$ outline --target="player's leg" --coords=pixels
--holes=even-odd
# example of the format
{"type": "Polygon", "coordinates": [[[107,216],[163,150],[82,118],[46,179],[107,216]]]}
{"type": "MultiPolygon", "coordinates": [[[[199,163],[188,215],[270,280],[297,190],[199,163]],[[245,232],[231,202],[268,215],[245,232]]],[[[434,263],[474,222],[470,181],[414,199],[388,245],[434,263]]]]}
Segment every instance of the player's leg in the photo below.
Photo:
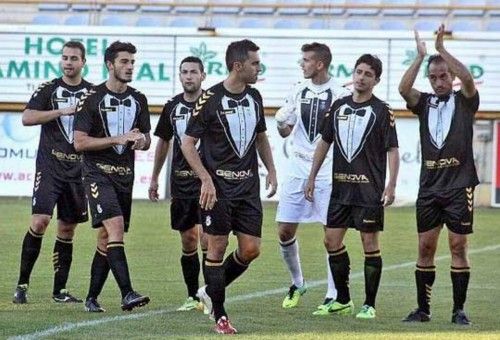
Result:
{"type": "Polygon", "coordinates": [[[303,193],[304,191],[305,180],[297,178],[292,178],[288,177],[282,183],[280,197],[276,215],[276,220],[278,224],[278,233],[280,252],[285,263],[291,278],[291,285],[287,294],[282,303],[282,308],[293,308],[297,306],[301,297],[307,290],[302,270],[300,257],[299,244],[296,234],[299,222],[312,222],[313,220],[315,211],[312,203],[306,200],[303,193]]]}
{"type": "Polygon", "coordinates": [[[182,306],[177,309],[179,311],[187,311],[197,309],[199,304],[199,299],[196,295],[199,288],[199,283],[200,263],[198,253],[199,231],[197,225],[193,225],[191,228],[180,231],[182,248],[182,253],[180,261],[185,285],[186,283],[188,297],[182,306]]]}
{"type": "Polygon", "coordinates": [[[452,322],[458,324],[467,325],[472,324],[464,311],[464,306],[466,298],[470,276],[470,266],[468,258],[468,239],[467,235],[454,233],[450,229],[449,234],[449,245],[452,257],[450,274],[453,288],[453,299],[452,322]]]}
{"type": "MultiPolygon", "coordinates": [[[[330,225],[325,228],[325,234],[324,243],[329,255],[329,262],[337,292],[337,297],[328,310],[328,314],[337,314],[342,315],[353,314],[354,310],[354,306],[350,296],[349,285],[350,261],[347,249],[343,243],[344,238],[347,231],[347,227],[331,227],[330,225]]],[[[317,313],[321,311],[320,309],[312,314],[319,315],[326,315],[323,313],[317,313]]]]}
{"type": "Polygon", "coordinates": [[[181,240],[182,254],[180,260],[183,278],[187,288],[187,298],[182,306],[177,309],[179,311],[188,311],[198,308],[199,303],[199,299],[196,295],[199,288],[199,280],[200,264],[198,254],[199,231],[197,225],[200,221],[199,214],[199,204],[197,200],[192,199],[177,199],[173,198],[170,207],[171,225],[173,230],[179,231],[181,240]]]}
{"type": "Polygon", "coordinates": [[[50,222],[55,205],[57,200],[58,194],[54,189],[53,180],[51,176],[37,170],[35,178],[33,190],[31,224],[23,240],[21,252],[20,269],[17,286],[14,294],[13,303],[19,304],[23,304],[27,302],[27,292],[32,270],[40,252],[43,236],[50,222]]]}
{"type": "Polygon", "coordinates": [[[109,273],[110,269],[107,256],[108,235],[104,227],[99,227],[97,233],[97,242],[96,251],[91,266],[89,290],[86,299],[85,306],[85,310],[89,312],[105,312],[98,302],[97,299],[102,290],[109,273]]]}
{"type": "Polygon", "coordinates": [[[464,310],[470,275],[470,265],[468,257],[468,235],[473,232],[473,199],[474,188],[460,188],[462,189],[450,190],[449,195],[450,196],[449,205],[445,207],[445,222],[449,230],[448,238],[451,255],[451,268],[450,272],[453,290],[453,304],[452,317],[451,321],[456,324],[465,325],[470,325],[471,323],[464,310]]]}
{"type": "Polygon", "coordinates": [[[282,308],[293,308],[297,306],[301,297],[307,290],[304,279],[301,264],[299,250],[299,242],[295,237],[298,225],[298,223],[290,223],[278,222],[278,233],[280,250],[283,260],[286,265],[290,275],[292,283],[288,292],[282,303],[282,308]]]}
{"type": "Polygon", "coordinates": [[[440,232],[442,228],[442,210],[440,202],[436,194],[419,194],[416,204],[417,230],[418,232],[418,256],[415,273],[415,279],[417,291],[417,299],[418,307],[410,313],[401,321],[408,322],[426,322],[430,321],[431,317],[430,305],[432,289],[436,274],[434,260],[440,232]]]}
{"type": "Polygon", "coordinates": [[[197,224],[198,231],[199,235],[199,241],[202,254],[201,268],[204,280],[205,284],[206,282],[205,267],[205,261],[207,257],[208,241],[208,235],[205,233],[201,224],[201,216],[200,219],[200,224],[197,224]]]}
{"type": "Polygon", "coordinates": [[[380,282],[382,270],[382,260],[379,243],[379,231],[371,232],[367,232],[361,231],[360,234],[363,246],[365,260],[364,261],[365,294],[365,300],[360,312],[356,316],[357,318],[366,319],[372,319],[376,317],[375,306],[375,302],[380,282]]]}
{"type": "Polygon", "coordinates": [[[379,233],[383,231],[384,223],[384,210],[381,205],[380,207],[353,207],[352,213],[353,213],[356,229],[360,231],[360,235],[363,247],[365,260],[364,265],[365,289],[365,300],[360,312],[355,317],[365,319],[372,319],[376,317],[375,302],[380,282],[382,270],[382,260],[379,242],[379,233]]]}
{"type": "Polygon", "coordinates": [[[76,223],[68,223],[59,218],[58,223],[56,240],[54,245],[53,254],[54,280],[53,291],[53,301],[61,303],[78,303],[83,302],[82,300],[77,298],[70,294],[66,287],[66,285],[71,267],[73,251],[73,241],[74,231],[77,225],[76,223]]]}
{"type": "Polygon", "coordinates": [[[88,221],[87,202],[84,187],[82,182],[65,182],[57,181],[56,185],[59,189],[59,196],[57,202],[57,213],[58,223],[57,234],[53,252],[54,276],[53,299],[57,302],[82,302],[82,300],[74,297],[67,291],[66,286],[71,266],[73,253],[73,239],[75,229],[78,223],[82,223],[88,221]]]}

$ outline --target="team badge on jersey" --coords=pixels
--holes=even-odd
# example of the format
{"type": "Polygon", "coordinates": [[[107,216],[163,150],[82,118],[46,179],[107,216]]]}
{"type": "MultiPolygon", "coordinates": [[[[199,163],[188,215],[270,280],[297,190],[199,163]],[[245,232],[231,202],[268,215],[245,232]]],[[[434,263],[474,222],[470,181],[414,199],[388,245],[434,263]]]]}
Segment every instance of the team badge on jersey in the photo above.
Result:
{"type": "Polygon", "coordinates": [[[187,125],[192,113],[192,109],[180,103],[175,107],[174,113],[171,119],[175,134],[175,138],[176,138],[179,144],[181,144],[182,137],[184,136],[186,131],[187,125]]]}
{"type": "MultiPolygon", "coordinates": [[[[119,99],[109,94],[106,94],[99,104],[99,112],[105,127],[106,134],[110,137],[122,135],[130,131],[134,126],[138,114],[140,110],[140,106],[131,95],[130,95],[123,99],[119,99]]],[[[126,145],[118,145],[112,147],[118,154],[122,154],[126,150],[126,145]]]]}
{"type": "Polygon", "coordinates": [[[376,117],[371,106],[367,106],[355,109],[346,104],[342,104],[334,113],[334,118],[337,142],[343,156],[349,163],[354,160],[363,148],[364,144],[374,125],[376,120],[376,117]]]}
{"type": "MultiPolygon", "coordinates": [[[[87,93],[87,89],[81,89],[77,91],[73,92],[61,86],[59,86],[52,94],[51,98],[53,107],[59,109],[67,108],[69,107],[78,105],[79,102],[83,95],[87,93]]],[[[72,144],[74,139],[73,134],[73,127],[74,115],[63,115],[58,118],[57,122],[61,132],[67,141],[68,143],[72,144]]]]}
{"type": "Polygon", "coordinates": [[[244,157],[255,139],[255,130],[259,119],[258,115],[257,104],[250,95],[247,95],[238,101],[225,96],[221,100],[222,106],[222,110],[218,112],[218,117],[224,128],[226,136],[230,144],[234,151],[240,158],[244,157]]]}
{"type": "Polygon", "coordinates": [[[301,117],[303,124],[304,131],[310,143],[314,143],[318,136],[320,131],[322,121],[325,113],[329,108],[332,103],[333,97],[331,89],[318,93],[313,92],[309,88],[305,88],[301,93],[300,106],[301,117]]]}

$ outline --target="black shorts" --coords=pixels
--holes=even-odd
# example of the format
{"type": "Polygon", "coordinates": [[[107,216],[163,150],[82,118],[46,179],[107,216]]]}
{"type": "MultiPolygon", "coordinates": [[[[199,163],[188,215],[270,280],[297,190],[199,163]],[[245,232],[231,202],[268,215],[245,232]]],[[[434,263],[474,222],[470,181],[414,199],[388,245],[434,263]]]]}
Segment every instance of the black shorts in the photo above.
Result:
{"type": "Polygon", "coordinates": [[[384,210],[383,206],[371,207],[348,205],[330,202],[327,215],[327,228],[354,228],[359,231],[370,233],[371,232],[383,231],[384,225],[384,210]]]}
{"type": "Polygon", "coordinates": [[[37,171],[35,177],[33,190],[32,203],[32,214],[40,214],[52,216],[54,208],[57,204],[57,219],[69,223],[81,223],[88,221],[87,202],[85,194],[84,186],[82,182],[70,182],[57,179],[52,176],[49,171],[37,171]]]}
{"type": "Polygon", "coordinates": [[[419,233],[425,232],[433,229],[444,223],[452,232],[459,234],[469,234],[473,232],[473,213],[474,187],[468,187],[439,192],[427,193],[423,192],[419,192],[416,204],[416,209],[417,229],[419,233]]]}
{"type": "Polygon", "coordinates": [[[202,223],[205,233],[212,235],[228,235],[232,230],[234,234],[237,232],[261,238],[262,220],[263,216],[262,211],[262,206],[260,198],[252,198],[254,199],[236,200],[221,200],[217,201],[213,209],[209,210],[201,209],[202,223]]]}
{"type": "Polygon", "coordinates": [[[132,199],[132,193],[128,192],[120,191],[114,186],[112,182],[101,179],[97,180],[90,178],[85,178],[84,181],[92,218],[92,228],[98,228],[103,226],[102,222],[108,219],[119,216],[123,216],[124,222],[124,231],[127,232],[129,227],[131,213],[132,199]]]}
{"type": "Polygon", "coordinates": [[[180,232],[188,230],[195,226],[197,224],[201,224],[201,216],[200,212],[201,208],[199,203],[199,199],[197,198],[184,199],[172,198],[170,207],[171,225],[172,229],[180,231],[180,232]]]}

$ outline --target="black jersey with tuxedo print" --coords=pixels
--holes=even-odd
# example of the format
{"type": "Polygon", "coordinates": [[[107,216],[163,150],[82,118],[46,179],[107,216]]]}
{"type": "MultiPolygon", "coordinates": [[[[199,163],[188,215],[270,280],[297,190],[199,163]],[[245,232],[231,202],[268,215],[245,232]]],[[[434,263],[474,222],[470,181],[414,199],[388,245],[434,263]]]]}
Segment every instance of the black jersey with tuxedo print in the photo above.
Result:
{"type": "Polygon", "coordinates": [[[187,102],[183,97],[183,93],[177,95],[167,102],[164,107],[160,117],[154,134],[166,141],[170,141],[173,136],[172,151],[172,161],[170,178],[171,190],[171,196],[174,198],[184,199],[191,198],[199,198],[201,182],[196,174],[191,168],[184,157],[180,148],[182,140],[186,130],[189,119],[191,117],[195,102],[187,102]]]}
{"type": "MultiPolygon", "coordinates": [[[[74,182],[81,182],[81,155],[76,152],[73,145],[73,122],[76,115],[64,115],[41,125],[41,130],[36,162],[37,172],[49,172],[54,177],[60,180],[74,182]]],[[[42,111],[47,111],[61,109],[77,105],[80,99],[92,86],[92,84],[82,79],[79,85],[74,86],[66,84],[61,78],[56,78],[48,82],[41,84],[33,94],[26,106],[26,109],[42,111]]]]}
{"type": "MultiPolygon", "coordinates": [[[[122,135],[137,127],[141,133],[148,133],[150,129],[150,116],[146,97],[139,91],[129,86],[124,93],[115,93],[108,89],[104,82],[94,88],[84,97],[77,110],[74,129],[86,133],[92,137],[101,138],[122,135]]],[[[93,176],[100,178],[107,177],[116,187],[119,191],[132,192],[134,173],[134,160],[135,152],[131,148],[131,142],[127,145],[117,145],[101,150],[83,152],[83,176],[89,178],[93,176]]]]}
{"type": "Polygon", "coordinates": [[[398,142],[393,112],[388,104],[373,96],[367,101],[362,103],[355,103],[351,95],[335,101],[330,110],[325,116],[324,124],[322,130],[322,139],[329,143],[334,143],[333,176],[333,184],[331,198],[331,202],[347,205],[363,206],[367,207],[383,205],[381,199],[385,184],[387,156],[388,149],[398,147],[398,142]]]}
{"type": "Polygon", "coordinates": [[[419,101],[416,106],[409,109],[418,116],[420,123],[420,135],[422,158],[420,181],[420,191],[432,192],[477,186],[479,182],[474,163],[472,143],[474,118],[479,106],[479,96],[478,91],[472,98],[466,98],[461,91],[457,91],[444,98],[439,98],[435,94],[421,93],[419,101]]]}
{"type": "Polygon", "coordinates": [[[199,97],[185,133],[190,136],[201,139],[200,151],[201,159],[214,181],[218,199],[228,199],[235,200],[259,197],[259,185],[258,162],[255,142],[257,134],[266,131],[262,98],[259,92],[248,85],[242,93],[234,94],[226,90],[221,82],[205,92],[199,97]]]}

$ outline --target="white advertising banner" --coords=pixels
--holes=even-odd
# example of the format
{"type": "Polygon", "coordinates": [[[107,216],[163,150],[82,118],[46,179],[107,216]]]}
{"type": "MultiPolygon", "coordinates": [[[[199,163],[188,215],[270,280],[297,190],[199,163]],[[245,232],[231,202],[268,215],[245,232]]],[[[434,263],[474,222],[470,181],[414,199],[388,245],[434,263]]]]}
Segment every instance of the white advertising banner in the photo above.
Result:
{"type": "MultiPolygon", "coordinates": [[[[30,127],[22,126],[21,113],[0,113],[0,196],[31,196],[32,192],[40,130],[40,126],[30,127]]],[[[152,143],[151,148],[147,151],[136,151],[135,174],[135,179],[133,197],[143,199],[148,198],[148,191],[154,159],[154,151],[158,137],[152,137],[152,143]]],[[[166,167],[165,165],[160,176],[159,193],[161,198],[165,198],[166,178],[166,167]]],[[[154,129],[160,116],[151,116],[151,124],[154,129]]]]}
{"type": "MultiPolygon", "coordinates": [[[[129,27],[125,30],[115,27],[87,27],[84,32],[79,27],[35,26],[18,26],[0,25],[0,38],[2,45],[0,64],[0,102],[26,102],[40,83],[60,76],[59,61],[62,45],[69,40],[80,40],[87,49],[87,63],[83,73],[86,79],[95,83],[103,82],[108,76],[103,61],[104,50],[114,40],[130,41],[137,46],[134,86],[146,94],[150,104],[161,105],[182,89],[178,80],[178,65],[183,58],[190,55],[198,56],[204,63],[207,75],[204,87],[208,87],[222,80],[226,76],[225,49],[230,42],[248,37],[248,31],[236,29],[217,31],[217,35],[186,29],[129,27]]],[[[331,48],[333,55],[330,73],[340,84],[350,84],[355,60],[364,53],[376,54],[383,61],[383,72],[380,83],[374,91],[377,96],[387,101],[396,109],[405,109],[405,105],[400,96],[397,88],[402,75],[413,60],[416,52],[412,33],[379,32],[327,31],[315,31],[313,38],[310,31],[300,31],[252,30],[252,38],[260,47],[262,72],[256,86],[262,93],[266,107],[280,106],[287,92],[293,84],[303,77],[298,63],[301,57],[300,49],[302,44],[314,41],[325,43],[331,48]]],[[[500,35],[485,33],[480,38],[461,33],[446,42],[447,48],[469,68],[481,93],[481,111],[497,111],[500,106],[500,98],[497,94],[500,90],[500,55],[495,47],[500,43],[500,35]]],[[[430,87],[425,75],[425,62],[416,83],[416,87],[422,91],[429,91],[430,87]]],[[[433,35],[422,33],[430,54],[434,52],[433,35]]]]}

